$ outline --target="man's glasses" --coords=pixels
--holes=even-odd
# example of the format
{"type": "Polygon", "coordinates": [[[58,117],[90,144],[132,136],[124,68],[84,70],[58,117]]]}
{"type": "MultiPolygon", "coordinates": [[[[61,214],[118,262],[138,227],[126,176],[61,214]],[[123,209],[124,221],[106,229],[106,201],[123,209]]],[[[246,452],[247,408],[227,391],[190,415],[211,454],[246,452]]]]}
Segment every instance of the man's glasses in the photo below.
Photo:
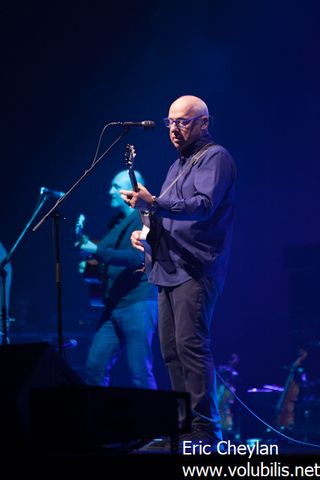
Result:
{"type": "Polygon", "coordinates": [[[177,128],[186,128],[189,124],[191,122],[201,117],[202,117],[202,115],[198,115],[187,119],[182,118],[174,119],[167,117],[163,119],[164,125],[168,128],[170,128],[174,123],[177,128]]]}

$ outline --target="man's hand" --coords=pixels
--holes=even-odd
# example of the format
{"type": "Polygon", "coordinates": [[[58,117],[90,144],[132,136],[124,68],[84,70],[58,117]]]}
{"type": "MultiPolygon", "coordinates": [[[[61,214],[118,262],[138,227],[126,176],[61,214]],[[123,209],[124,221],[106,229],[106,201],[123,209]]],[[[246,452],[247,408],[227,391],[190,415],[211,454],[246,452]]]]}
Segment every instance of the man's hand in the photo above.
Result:
{"type": "Polygon", "coordinates": [[[78,270],[80,274],[83,274],[85,272],[86,266],[86,261],[81,261],[78,265],[78,270]]]}
{"type": "Polygon", "coordinates": [[[153,203],[154,199],[153,195],[145,188],[142,184],[138,183],[139,191],[137,192],[126,190],[121,189],[120,191],[122,199],[130,206],[137,209],[142,210],[148,210],[153,203]]]}
{"type": "Polygon", "coordinates": [[[144,248],[142,243],[140,242],[140,238],[141,230],[139,231],[133,231],[130,238],[132,245],[135,248],[142,252],[144,252],[144,248]]]}
{"type": "Polygon", "coordinates": [[[97,250],[97,245],[93,242],[88,239],[86,241],[78,246],[80,253],[89,254],[95,254],[97,250]]]}

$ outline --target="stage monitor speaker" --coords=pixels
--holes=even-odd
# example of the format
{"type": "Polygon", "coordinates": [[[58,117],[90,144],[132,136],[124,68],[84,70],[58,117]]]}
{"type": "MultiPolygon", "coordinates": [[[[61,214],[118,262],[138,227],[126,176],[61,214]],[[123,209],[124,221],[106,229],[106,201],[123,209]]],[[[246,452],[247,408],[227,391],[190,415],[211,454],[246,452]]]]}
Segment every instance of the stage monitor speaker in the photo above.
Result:
{"type": "Polygon", "coordinates": [[[2,449],[23,448],[30,443],[30,400],[33,389],[53,387],[68,385],[80,385],[85,383],[66,362],[51,344],[47,342],[12,344],[0,346],[0,384],[1,388],[0,401],[1,416],[0,431],[0,445],[2,449]]]}
{"type": "Polygon", "coordinates": [[[144,439],[146,440],[165,435],[176,437],[181,431],[178,418],[178,411],[185,410],[187,417],[187,421],[183,431],[189,431],[191,425],[190,402],[190,393],[143,389],[115,387],[100,387],[85,385],[87,386],[71,386],[42,389],[35,389],[32,394],[31,407],[32,428],[34,444],[37,448],[43,448],[53,450],[71,450],[105,448],[126,448],[126,445],[135,444],[144,439]]]}

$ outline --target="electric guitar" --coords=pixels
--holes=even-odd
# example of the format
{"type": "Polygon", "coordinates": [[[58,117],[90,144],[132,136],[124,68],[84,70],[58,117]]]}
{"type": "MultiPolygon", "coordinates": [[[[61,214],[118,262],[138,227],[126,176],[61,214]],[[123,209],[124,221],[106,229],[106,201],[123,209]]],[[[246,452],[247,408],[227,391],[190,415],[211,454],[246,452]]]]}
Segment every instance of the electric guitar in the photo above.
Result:
{"type": "MultiPolygon", "coordinates": [[[[140,212],[141,219],[142,223],[142,229],[140,235],[140,242],[143,244],[145,256],[148,258],[149,262],[148,264],[151,265],[151,254],[152,256],[151,245],[147,242],[147,237],[150,231],[150,215],[146,212],[140,212]]],[[[139,189],[134,170],[133,166],[136,155],[135,149],[133,145],[128,144],[126,147],[125,154],[126,165],[130,179],[133,191],[137,192],[139,189]]]]}
{"type": "MultiPolygon", "coordinates": [[[[97,307],[104,307],[103,299],[104,297],[106,278],[106,270],[107,268],[105,264],[100,262],[89,254],[85,259],[85,267],[82,273],[82,278],[88,283],[89,289],[89,296],[91,305],[97,307]]],[[[84,229],[85,219],[85,215],[80,214],[77,220],[75,228],[76,244],[78,248],[84,243],[88,242],[88,236],[83,233],[84,229]]]]}

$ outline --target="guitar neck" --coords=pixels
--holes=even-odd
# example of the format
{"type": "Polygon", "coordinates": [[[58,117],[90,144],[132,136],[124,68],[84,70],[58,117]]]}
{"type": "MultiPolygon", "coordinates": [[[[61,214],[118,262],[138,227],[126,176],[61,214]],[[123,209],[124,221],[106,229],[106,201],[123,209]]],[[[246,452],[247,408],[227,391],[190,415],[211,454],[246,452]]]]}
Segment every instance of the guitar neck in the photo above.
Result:
{"type": "Polygon", "coordinates": [[[130,178],[133,191],[138,192],[139,190],[138,184],[135,175],[134,170],[131,168],[129,171],[129,176],[130,178]]]}

